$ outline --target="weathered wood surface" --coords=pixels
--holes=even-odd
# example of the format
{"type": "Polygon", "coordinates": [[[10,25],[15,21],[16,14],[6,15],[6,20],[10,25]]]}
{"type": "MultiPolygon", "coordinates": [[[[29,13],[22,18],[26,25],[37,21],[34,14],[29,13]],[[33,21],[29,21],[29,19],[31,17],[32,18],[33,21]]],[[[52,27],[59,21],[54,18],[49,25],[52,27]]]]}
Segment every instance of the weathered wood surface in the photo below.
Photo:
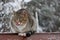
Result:
{"type": "Polygon", "coordinates": [[[10,33],[6,34],[8,33],[3,34],[5,33],[1,34],[0,35],[0,40],[60,40],[60,33],[37,33],[33,35],[32,35],[29,37],[22,37],[20,36],[16,33],[11,33],[13,34],[10,33]]]}

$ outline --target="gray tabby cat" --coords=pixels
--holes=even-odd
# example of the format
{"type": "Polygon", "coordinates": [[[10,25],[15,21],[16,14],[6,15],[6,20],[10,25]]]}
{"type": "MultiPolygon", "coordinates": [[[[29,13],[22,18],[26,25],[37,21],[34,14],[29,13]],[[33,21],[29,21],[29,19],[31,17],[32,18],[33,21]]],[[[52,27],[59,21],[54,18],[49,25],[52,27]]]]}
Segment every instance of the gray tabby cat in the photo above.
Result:
{"type": "Polygon", "coordinates": [[[34,17],[30,15],[28,11],[25,9],[21,9],[16,12],[14,12],[11,22],[12,27],[11,31],[14,33],[19,33],[19,35],[25,36],[29,36],[34,33],[36,32],[36,27],[37,29],[36,25],[36,21],[34,17]]]}

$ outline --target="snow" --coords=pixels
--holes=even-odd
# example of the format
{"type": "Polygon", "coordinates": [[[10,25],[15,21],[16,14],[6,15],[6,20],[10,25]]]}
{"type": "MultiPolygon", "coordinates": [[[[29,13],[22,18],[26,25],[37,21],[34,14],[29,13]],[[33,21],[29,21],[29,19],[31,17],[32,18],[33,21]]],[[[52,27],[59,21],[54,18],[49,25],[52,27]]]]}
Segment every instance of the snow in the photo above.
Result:
{"type": "Polygon", "coordinates": [[[16,11],[20,9],[21,9],[21,2],[17,1],[13,2],[11,2],[4,4],[4,7],[7,7],[9,11],[9,7],[10,9],[10,11],[16,11]]]}
{"type": "Polygon", "coordinates": [[[32,1],[30,0],[23,0],[26,2],[32,1]]]}

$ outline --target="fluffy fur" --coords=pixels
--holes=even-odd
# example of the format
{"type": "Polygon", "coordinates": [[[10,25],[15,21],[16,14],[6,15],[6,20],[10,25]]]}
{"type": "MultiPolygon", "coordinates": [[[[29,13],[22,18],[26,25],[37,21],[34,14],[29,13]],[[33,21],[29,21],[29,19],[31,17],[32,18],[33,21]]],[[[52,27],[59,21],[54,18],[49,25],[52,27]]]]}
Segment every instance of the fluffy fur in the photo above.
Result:
{"type": "Polygon", "coordinates": [[[15,33],[26,33],[30,31],[32,31],[30,32],[36,31],[36,22],[35,18],[31,15],[29,13],[26,9],[22,9],[18,10],[16,13],[15,11],[13,15],[15,16],[13,16],[11,21],[12,29],[13,29],[12,32],[15,33]]]}

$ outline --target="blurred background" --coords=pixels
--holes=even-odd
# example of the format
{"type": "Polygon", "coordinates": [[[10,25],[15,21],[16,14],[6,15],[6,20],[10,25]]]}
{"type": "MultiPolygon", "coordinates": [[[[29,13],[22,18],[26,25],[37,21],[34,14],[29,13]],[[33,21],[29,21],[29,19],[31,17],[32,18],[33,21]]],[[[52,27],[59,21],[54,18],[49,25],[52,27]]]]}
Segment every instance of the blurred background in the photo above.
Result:
{"type": "Polygon", "coordinates": [[[5,32],[10,32],[10,28],[11,30],[10,25],[11,27],[10,23],[11,15],[13,12],[13,11],[17,11],[22,8],[24,8],[28,10],[29,10],[29,11],[31,14],[32,15],[35,17],[37,24],[37,33],[44,32],[60,32],[60,0],[0,0],[0,33],[5,32]]]}

